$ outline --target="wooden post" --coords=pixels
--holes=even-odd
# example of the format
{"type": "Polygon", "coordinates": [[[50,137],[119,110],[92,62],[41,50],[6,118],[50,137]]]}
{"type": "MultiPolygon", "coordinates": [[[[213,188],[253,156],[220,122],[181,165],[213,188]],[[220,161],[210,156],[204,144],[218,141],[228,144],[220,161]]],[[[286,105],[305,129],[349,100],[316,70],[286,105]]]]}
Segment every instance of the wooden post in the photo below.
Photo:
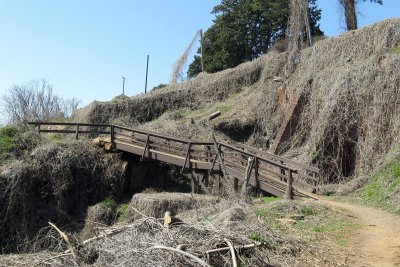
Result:
{"type": "Polygon", "coordinates": [[[220,174],[215,174],[215,180],[214,178],[215,186],[214,184],[215,188],[215,192],[219,195],[221,191],[220,184],[221,181],[219,180],[221,179],[220,174]]]}
{"type": "MultiPolygon", "coordinates": [[[[254,162],[254,158],[248,157],[248,163],[245,172],[244,181],[241,194],[242,194],[242,197],[246,197],[248,192],[247,193],[248,182],[251,176],[251,174],[254,162]]],[[[257,174],[255,174],[256,180],[257,178],[257,174]]]]}
{"type": "Polygon", "coordinates": [[[189,161],[188,168],[191,168],[190,165],[191,167],[190,162],[190,154],[191,142],[188,142],[187,145],[187,150],[184,162],[182,167],[181,172],[183,172],[186,167],[188,161],[189,161]]]}
{"type": "MultiPolygon", "coordinates": [[[[198,176],[195,172],[195,171],[190,168],[189,171],[189,175],[191,179],[191,187],[192,193],[197,193],[198,191],[198,187],[200,180],[199,174],[198,176]]],[[[207,194],[207,191],[206,192],[207,194]]]]}
{"type": "Polygon", "coordinates": [[[207,188],[209,185],[209,173],[210,172],[206,171],[204,173],[204,183],[207,188]]]}
{"type": "Polygon", "coordinates": [[[284,198],[289,199],[293,199],[293,190],[292,183],[293,177],[292,170],[289,170],[287,182],[287,184],[286,197],[284,198]]]}
{"type": "Polygon", "coordinates": [[[112,148],[115,148],[115,135],[114,137],[115,132],[114,125],[110,125],[110,129],[111,141],[112,148]]]}
{"type": "MultiPolygon", "coordinates": [[[[318,181],[314,181],[314,185],[315,187],[312,191],[312,193],[317,193],[318,185],[318,181]]],[[[315,176],[313,177],[317,179],[317,174],[315,171],[313,176],[315,176]]]]}
{"type": "Polygon", "coordinates": [[[79,124],[76,124],[76,132],[75,139],[78,140],[79,136],[79,124]]]}
{"type": "Polygon", "coordinates": [[[235,177],[234,178],[234,189],[236,193],[239,189],[239,179],[235,177]]]}
{"type": "Polygon", "coordinates": [[[260,187],[259,174],[259,164],[258,157],[255,157],[254,161],[255,177],[256,183],[256,187],[258,188],[260,187]]]}
{"type": "Polygon", "coordinates": [[[41,124],[38,124],[38,134],[40,134],[41,124]]]}
{"type": "MultiPolygon", "coordinates": [[[[285,171],[282,167],[281,169],[281,173],[282,175],[286,175],[285,172],[285,171]]],[[[284,179],[281,175],[280,180],[282,181],[284,179]]],[[[284,165],[284,162],[282,161],[279,162],[283,165],[284,165]]]]}

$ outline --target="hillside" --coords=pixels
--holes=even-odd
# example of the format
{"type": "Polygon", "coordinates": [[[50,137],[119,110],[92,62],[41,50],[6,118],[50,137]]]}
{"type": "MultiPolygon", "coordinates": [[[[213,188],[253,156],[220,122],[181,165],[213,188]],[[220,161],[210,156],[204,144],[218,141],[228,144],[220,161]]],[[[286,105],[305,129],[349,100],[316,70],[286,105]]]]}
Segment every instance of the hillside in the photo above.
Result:
{"type": "Polygon", "coordinates": [[[399,143],[400,127],[400,28],[400,19],[390,19],[355,31],[347,32],[339,36],[319,41],[312,47],[301,51],[301,59],[294,72],[288,73],[288,54],[272,51],[254,61],[214,74],[201,74],[197,77],[181,84],[171,85],[155,91],[126,99],[118,99],[108,102],[95,102],[79,111],[75,116],[77,120],[133,125],[183,137],[209,140],[208,132],[202,125],[201,120],[216,110],[220,110],[223,114],[213,122],[213,126],[220,134],[221,139],[232,139],[263,148],[266,141],[273,143],[286,116],[290,115],[290,106],[299,99],[301,103],[296,121],[290,128],[290,137],[279,144],[278,152],[296,158],[305,163],[314,163],[324,171],[324,183],[346,181],[355,176],[362,177],[379,167],[382,158],[394,144],[399,143]]]}

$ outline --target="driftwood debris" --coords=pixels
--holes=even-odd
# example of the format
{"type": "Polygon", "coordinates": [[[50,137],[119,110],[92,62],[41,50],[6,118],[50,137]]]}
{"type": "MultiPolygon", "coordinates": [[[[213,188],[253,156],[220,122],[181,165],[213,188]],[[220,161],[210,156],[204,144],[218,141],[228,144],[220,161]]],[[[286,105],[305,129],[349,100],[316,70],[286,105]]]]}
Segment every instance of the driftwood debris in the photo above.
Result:
{"type": "Polygon", "coordinates": [[[229,240],[225,239],[225,241],[227,244],[229,248],[232,259],[232,265],[233,267],[237,267],[237,262],[236,257],[235,250],[232,244],[229,240]]]}
{"type": "Polygon", "coordinates": [[[56,230],[66,243],[69,248],[71,254],[74,260],[78,265],[78,266],[82,265],[79,263],[81,262],[79,258],[78,254],[75,248],[69,239],[69,237],[63,232],[54,224],[50,222],[48,222],[50,226],[56,230]]]}
{"type": "Polygon", "coordinates": [[[201,266],[210,267],[212,266],[210,265],[204,261],[197,257],[191,254],[179,249],[171,248],[173,247],[168,247],[160,245],[159,245],[149,248],[152,249],[157,249],[166,250],[172,252],[177,253],[181,255],[185,256],[195,261],[201,265],[201,266]]]}
{"type": "MultiPolygon", "coordinates": [[[[240,250],[251,249],[255,248],[261,245],[261,243],[257,242],[257,243],[245,245],[239,246],[235,246],[234,249],[238,251],[240,250]]],[[[206,251],[206,254],[210,254],[222,252],[229,251],[230,249],[230,247],[223,247],[221,248],[211,249],[206,251]]]]}

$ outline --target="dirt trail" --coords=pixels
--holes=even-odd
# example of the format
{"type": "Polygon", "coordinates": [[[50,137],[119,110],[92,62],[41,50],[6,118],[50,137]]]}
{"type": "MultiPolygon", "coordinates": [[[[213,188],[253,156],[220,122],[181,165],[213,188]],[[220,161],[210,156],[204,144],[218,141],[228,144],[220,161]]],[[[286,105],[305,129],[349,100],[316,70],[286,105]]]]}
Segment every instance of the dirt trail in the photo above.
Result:
{"type": "Polygon", "coordinates": [[[396,266],[400,266],[400,218],[386,212],[372,208],[348,203],[332,201],[333,200],[319,199],[322,203],[330,206],[342,208],[348,211],[354,218],[359,227],[356,227],[348,234],[350,250],[355,252],[348,256],[347,263],[351,266],[372,266],[377,267],[396,266]]]}

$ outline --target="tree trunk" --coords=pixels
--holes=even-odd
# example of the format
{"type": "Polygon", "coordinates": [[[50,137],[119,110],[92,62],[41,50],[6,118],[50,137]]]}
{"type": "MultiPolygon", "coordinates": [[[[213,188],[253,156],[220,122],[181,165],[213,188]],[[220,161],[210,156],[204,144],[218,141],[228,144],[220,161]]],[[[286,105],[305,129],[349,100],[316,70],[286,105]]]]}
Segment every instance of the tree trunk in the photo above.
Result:
{"type": "Polygon", "coordinates": [[[348,31],[357,29],[357,20],[355,4],[355,0],[342,0],[343,2],[344,9],[345,13],[345,17],[347,28],[348,31]]]}

